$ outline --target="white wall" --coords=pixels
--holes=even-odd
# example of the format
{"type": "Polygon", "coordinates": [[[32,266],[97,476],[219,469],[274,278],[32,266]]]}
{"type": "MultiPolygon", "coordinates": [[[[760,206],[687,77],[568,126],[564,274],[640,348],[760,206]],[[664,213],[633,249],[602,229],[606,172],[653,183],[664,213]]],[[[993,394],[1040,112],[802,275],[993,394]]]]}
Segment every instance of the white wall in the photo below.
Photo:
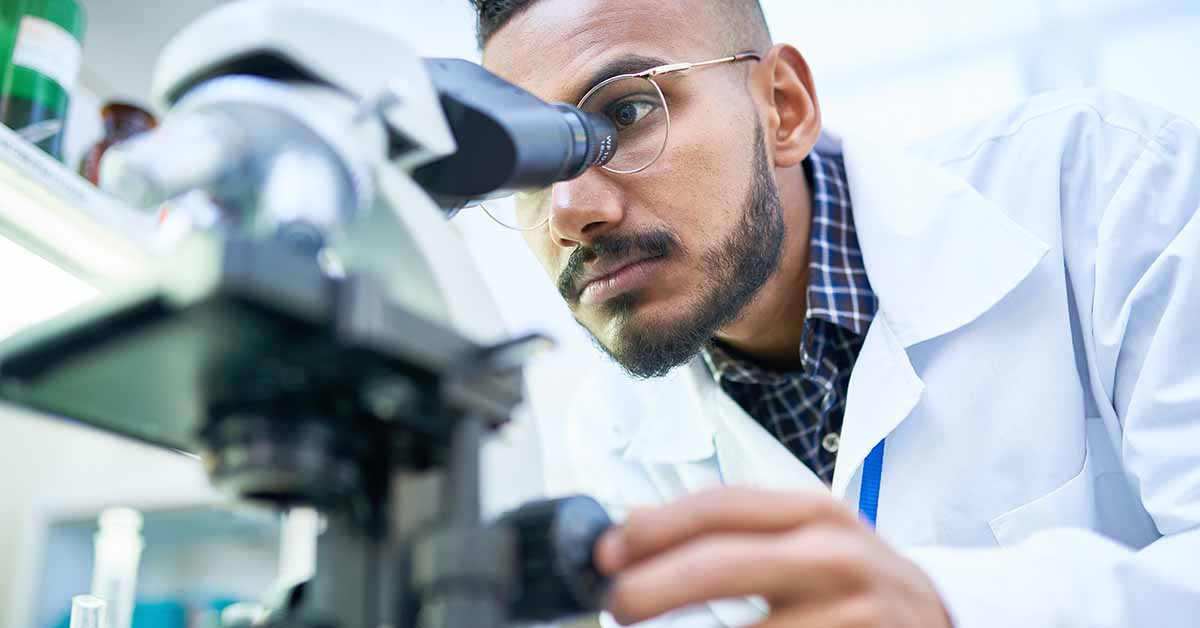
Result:
{"type": "Polygon", "coordinates": [[[1200,85],[1195,80],[1195,60],[1200,57],[1200,4],[1192,0],[1010,0],[1002,3],[983,0],[860,0],[849,4],[810,0],[762,0],[776,40],[793,44],[805,55],[813,69],[827,126],[900,143],[935,133],[1017,103],[1035,93],[1063,87],[1100,86],[1120,90],[1200,120],[1200,85]]]}

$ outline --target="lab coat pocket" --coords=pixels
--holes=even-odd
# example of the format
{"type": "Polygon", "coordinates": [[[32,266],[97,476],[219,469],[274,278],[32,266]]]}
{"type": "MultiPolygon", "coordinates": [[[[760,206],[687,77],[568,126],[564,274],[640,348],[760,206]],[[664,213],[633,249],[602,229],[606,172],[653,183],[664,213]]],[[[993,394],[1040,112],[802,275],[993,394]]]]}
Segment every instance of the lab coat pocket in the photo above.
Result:
{"type": "Polygon", "coordinates": [[[1008,511],[990,520],[989,525],[994,536],[1002,547],[1016,544],[1033,534],[1042,530],[1061,527],[1076,527],[1086,529],[1094,529],[1096,523],[1094,458],[1090,444],[1085,444],[1084,462],[1080,471],[1065,483],[1048,493],[1014,509],[1008,511]]]}

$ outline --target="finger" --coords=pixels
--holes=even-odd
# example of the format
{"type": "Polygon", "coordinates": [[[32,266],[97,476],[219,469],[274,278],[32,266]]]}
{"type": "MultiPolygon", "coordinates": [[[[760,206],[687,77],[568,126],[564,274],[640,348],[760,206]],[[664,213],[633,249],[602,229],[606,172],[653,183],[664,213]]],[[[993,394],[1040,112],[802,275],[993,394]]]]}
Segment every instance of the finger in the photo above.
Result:
{"type": "Polygon", "coordinates": [[[616,578],[609,592],[606,607],[620,624],[627,625],[647,620],[672,610],[710,600],[750,595],[780,588],[773,579],[783,575],[783,569],[776,565],[770,542],[761,535],[736,534],[705,537],[675,548],[633,567],[616,578]]]}
{"type": "Polygon", "coordinates": [[[780,608],[772,607],[772,611],[767,618],[748,628],[870,628],[884,625],[884,618],[882,610],[876,602],[869,597],[855,596],[829,601],[808,603],[780,608]]]}
{"type": "Polygon", "coordinates": [[[784,534],[744,533],[707,535],[678,546],[633,566],[616,579],[607,601],[608,610],[623,624],[644,621],[669,611],[710,600],[760,595],[774,602],[786,603],[801,599],[825,599],[863,590],[869,582],[869,568],[857,547],[863,543],[843,528],[810,528],[801,533],[784,534]]]}
{"type": "Polygon", "coordinates": [[[654,554],[704,534],[716,532],[778,532],[816,523],[862,527],[855,514],[822,491],[781,492],[739,487],[729,487],[696,494],[663,506],[632,511],[625,523],[603,547],[602,556],[607,567],[618,570],[654,554]]]}
{"type": "Polygon", "coordinates": [[[604,575],[613,576],[622,568],[623,558],[623,551],[622,530],[618,527],[613,527],[602,534],[596,543],[593,555],[595,565],[604,575]]]}

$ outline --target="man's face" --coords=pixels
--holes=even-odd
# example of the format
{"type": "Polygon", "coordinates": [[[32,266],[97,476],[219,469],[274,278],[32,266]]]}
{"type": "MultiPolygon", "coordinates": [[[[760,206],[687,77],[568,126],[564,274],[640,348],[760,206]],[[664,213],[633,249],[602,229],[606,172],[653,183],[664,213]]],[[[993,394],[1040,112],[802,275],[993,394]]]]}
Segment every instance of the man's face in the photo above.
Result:
{"type": "MultiPolygon", "coordinates": [[[[671,129],[666,151],[650,168],[638,174],[617,174],[597,169],[540,193],[522,195],[518,203],[541,203],[551,218],[547,227],[525,233],[526,241],[553,280],[575,316],[609,354],[635,376],[657,376],[688,360],[719,329],[733,321],[777,268],[785,233],[778,195],[755,108],[747,90],[745,66],[728,64],[658,79],[670,110],[671,129]]],[[[707,15],[706,0],[651,2],[624,0],[536,0],[529,9],[515,17],[489,41],[484,57],[486,67],[548,101],[574,103],[606,74],[641,71],[659,63],[703,61],[744,51],[727,49],[720,25],[707,15]]]]}

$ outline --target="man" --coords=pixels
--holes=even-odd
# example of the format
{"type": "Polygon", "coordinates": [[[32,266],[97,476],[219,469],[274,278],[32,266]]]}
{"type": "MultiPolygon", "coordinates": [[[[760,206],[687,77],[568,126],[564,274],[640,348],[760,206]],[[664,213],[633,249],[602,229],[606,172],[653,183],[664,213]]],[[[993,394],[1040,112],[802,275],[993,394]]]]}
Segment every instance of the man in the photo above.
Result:
{"type": "Polygon", "coordinates": [[[756,0],[496,0],[477,2],[484,66],[548,101],[566,101],[612,118],[621,138],[614,162],[552,188],[519,195],[513,220],[584,328],[638,381],[602,376],[589,383],[570,417],[571,451],[585,488],[627,519],[597,545],[597,563],[616,578],[608,608],[621,624],[653,619],[787,627],[886,626],[1200,626],[1200,347],[1194,313],[1200,310],[1200,131],[1179,118],[1107,93],[1049,95],[913,153],[893,152],[868,141],[823,136],[816,87],[803,56],[789,45],[773,45],[756,0]]]}

